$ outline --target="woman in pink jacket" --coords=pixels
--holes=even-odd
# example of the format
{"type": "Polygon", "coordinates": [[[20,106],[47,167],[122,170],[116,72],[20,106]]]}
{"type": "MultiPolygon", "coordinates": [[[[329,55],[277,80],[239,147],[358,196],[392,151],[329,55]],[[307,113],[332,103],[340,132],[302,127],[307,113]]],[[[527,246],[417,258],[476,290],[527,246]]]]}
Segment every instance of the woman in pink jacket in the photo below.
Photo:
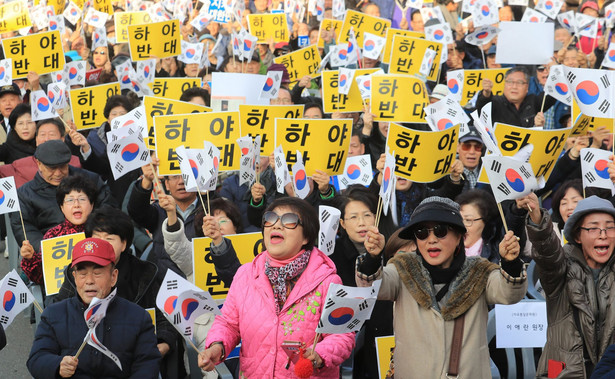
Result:
{"type": "Polygon", "coordinates": [[[281,346],[284,341],[301,341],[306,348],[304,357],[312,361],[314,368],[313,378],[338,378],[340,364],[350,356],[354,343],[354,333],[322,335],[313,352],[311,348],[316,335],[315,331],[323,309],[329,284],[341,282],[333,263],[328,257],[314,246],[318,233],[318,217],[313,207],[302,199],[288,197],[275,200],[263,215],[263,230],[265,250],[250,263],[243,265],[236,273],[220,315],[216,318],[206,340],[207,349],[199,355],[199,366],[205,370],[212,370],[241,340],[240,367],[242,378],[295,378],[294,366],[281,346]]]}

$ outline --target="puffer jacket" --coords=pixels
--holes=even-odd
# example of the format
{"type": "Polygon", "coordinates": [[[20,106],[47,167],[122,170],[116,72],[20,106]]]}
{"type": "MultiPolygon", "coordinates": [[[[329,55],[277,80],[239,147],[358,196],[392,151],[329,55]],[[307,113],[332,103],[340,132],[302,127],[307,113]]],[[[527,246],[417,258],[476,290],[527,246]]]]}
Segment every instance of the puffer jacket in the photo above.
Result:
{"type": "MultiPolygon", "coordinates": [[[[326,298],[328,288],[331,283],[342,283],[335,271],[335,267],[332,261],[318,249],[314,247],[306,268],[297,281],[281,311],[277,314],[272,287],[264,270],[266,255],[261,253],[250,263],[245,264],[237,271],[222,310],[222,316],[217,316],[206,340],[206,346],[210,346],[213,342],[220,341],[224,344],[225,351],[230,352],[241,340],[240,367],[243,378],[295,378],[293,363],[286,369],[288,357],[281,347],[283,341],[288,340],[305,342],[310,348],[315,338],[315,332],[326,298]]],[[[314,373],[313,378],[339,378],[339,367],[343,361],[349,357],[354,346],[354,332],[344,334],[325,334],[316,347],[316,351],[324,361],[325,366],[314,373]]]]}
{"type": "Polygon", "coordinates": [[[370,276],[357,272],[357,284],[361,286],[371,285],[374,280],[383,279],[377,299],[395,301],[394,316],[395,343],[394,360],[396,377],[407,379],[417,378],[443,379],[447,377],[455,318],[465,313],[463,343],[459,359],[459,378],[485,379],[491,378],[487,340],[488,304],[512,304],[522,300],[527,290],[526,274],[522,271],[519,277],[513,277],[497,265],[479,257],[467,257],[459,272],[453,279],[446,295],[440,302],[436,302],[436,293],[444,284],[434,286],[429,273],[416,253],[399,253],[395,255],[385,267],[381,267],[375,274],[370,276]]]}
{"type": "Polygon", "coordinates": [[[614,342],[615,322],[615,311],[611,303],[615,297],[615,253],[600,271],[596,286],[592,271],[587,264],[582,251],[578,246],[569,243],[562,247],[559,239],[553,229],[550,215],[543,208],[541,221],[538,226],[528,221],[528,235],[533,245],[532,253],[536,262],[541,283],[546,296],[548,326],[547,331],[547,341],[538,364],[537,377],[547,377],[549,359],[564,362],[566,366],[557,378],[589,378],[590,373],[585,374],[583,356],[583,339],[593,366],[597,364],[609,345],[614,342]],[[578,312],[583,338],[576,327],[574,319],[574,312],[578,312]]]}

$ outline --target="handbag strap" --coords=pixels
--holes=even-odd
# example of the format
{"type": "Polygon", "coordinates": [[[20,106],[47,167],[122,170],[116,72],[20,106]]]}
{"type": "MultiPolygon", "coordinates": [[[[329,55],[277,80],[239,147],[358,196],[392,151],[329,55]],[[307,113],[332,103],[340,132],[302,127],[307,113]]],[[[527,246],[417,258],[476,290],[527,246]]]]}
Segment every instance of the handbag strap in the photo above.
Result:
{"type": "Polygon", "coordinates": [[[458,378],[459,370],[460,356],[462,344],[465,318],[465,314],[463,314],[455,319],[454,323],[453,336],[451,346],[449,365],[447,377],[458,378]]]}

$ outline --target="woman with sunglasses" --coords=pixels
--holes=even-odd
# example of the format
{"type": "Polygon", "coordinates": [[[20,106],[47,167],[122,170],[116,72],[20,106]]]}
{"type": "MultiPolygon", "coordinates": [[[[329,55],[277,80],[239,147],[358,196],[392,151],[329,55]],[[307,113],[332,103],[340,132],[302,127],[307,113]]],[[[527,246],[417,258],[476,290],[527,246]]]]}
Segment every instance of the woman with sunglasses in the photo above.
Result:
{"type": "Polygon", "coordinates": [[[312,361],[315,369],[312,378],[339,378],[339,364],[350,356],[354,343],[354,333],[323,335],[312,352],[312,345],[316,335],[315,331],[323,309],[329,284],[341,282],[332,261],[314,246],[318,233],[318,217],[313,207],[304,200],[289,197],[275,200],[263,215],[263,239],[266,250],[257,256],[253,262],[243,265],[236,273],[220,316],[217,316],[206,340],[207,349],[199,355],[199,366],[206,371],[212,371],[241,340],[240,367],[240,378],[295,378],[294,365],[282,348],[283,341],[299,341],[307,348],[304,357],[312,361]]]}
{"type": "Polygon", "coordinates": [[[563,246],[554,229],[549,212],[540,208],[535,194],[517,200],[517,208],[522,209],[532,209],[527,220],[528,237],[534,247],[532,251],[538,270],[538,275],[545,293],[548,323],[547,340],[538,364],[537,377],[578,378],[590,378],[593,369],[615,337],[615,313],[612,303],[615,296],[615,260],[613,252],[615,248],[615,208],[610,201],[594,196],[579,201],[572,214],[564,224],[563,234],[568,244],[563,246]],[[559,374],[552,371],[553,361],[564,368],[559,374]]]}
{"type": "Polygon", "coordinates": [[[526,293],[527,285],[522,261],[518,258],[520,245],[512,232],[508,232],[500,244],[501,265],[497,265],[479,257],[466,257],[463,236],[466,231],[458,204],[446,198],[431,197],[422,201],[414,212],[407,227],[399,234],[400,238],[415,240],[417,252],[399,252],[382,268],[381,255],[384,245],[384,238],[373,226],[369,232],[365,245],[368,251],[357,260],[357,284],[370,285],[374,280],[383,279],[377,299],[395,301],[394,316],[395,342],[395,374],[402,378],[443,378],[457,375],[461,378],[484,378],[491,377],[486,333],[489,304],[511,304],[520,301],[526,293]],[[453,335],[455,328],[462,338],[457,368],[454,363],[453,344],[453,335]]]}

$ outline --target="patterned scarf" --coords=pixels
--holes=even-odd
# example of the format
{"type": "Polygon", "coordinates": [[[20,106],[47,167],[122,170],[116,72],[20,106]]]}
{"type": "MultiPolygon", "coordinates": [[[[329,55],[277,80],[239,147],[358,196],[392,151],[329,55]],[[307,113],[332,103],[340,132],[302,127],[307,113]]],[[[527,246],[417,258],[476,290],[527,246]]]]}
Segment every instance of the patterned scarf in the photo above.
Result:
{"type": "Polygon", "coordinates": [[[270,257],[265,262],[265,273],[271,283],[277,307],[277,313],[279,313],[287,299],[287,291],[286,283],[299,276],[303,272],[309,261],[311,250],[307,250],[302,253],[298,254],[293,261],[281,267],[272,267],[270,263],[270,257]]]}

